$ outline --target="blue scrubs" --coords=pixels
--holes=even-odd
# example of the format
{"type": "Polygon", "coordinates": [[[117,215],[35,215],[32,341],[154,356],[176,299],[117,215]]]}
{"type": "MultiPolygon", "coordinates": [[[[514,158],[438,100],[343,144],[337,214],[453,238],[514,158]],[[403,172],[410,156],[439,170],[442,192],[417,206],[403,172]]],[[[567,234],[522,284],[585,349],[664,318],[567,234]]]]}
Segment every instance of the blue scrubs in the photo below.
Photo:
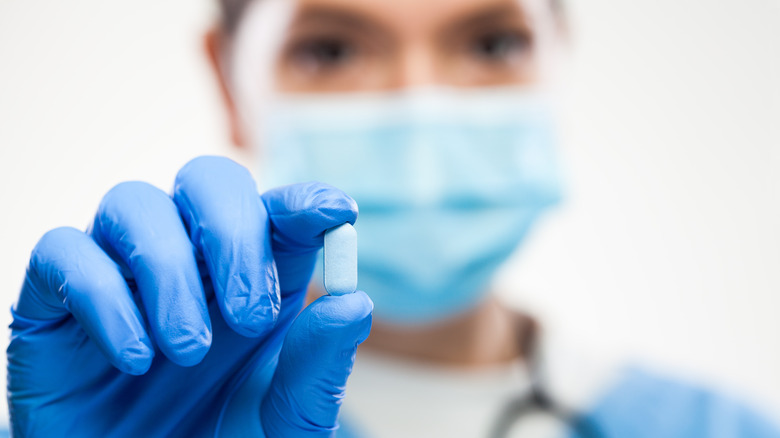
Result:
{"type": "MultiPolygon", "coordinates": [[[[780,438],[780,428],[755,410],[731,397],[700,386],[675,380],[631,367],[624,372],[618,382],[600,398],[587,416],[599,429],[606,438],[780,438]]],[[[573,433],[569,438],[582,438],[573,433]]]]}
{"type": "MultiPolygon", "coordinates": [[[[584,416],[601,432],[601,438],[780,438],[780,427],[752,408],[734,398],[707,388],[636,368],[632,367],[624,370],[614,384],[609,387],[584,416]]],[[[336,438],[367,438],[368,435],[358,432],[347,418],[341,420],[342,426],[336,438]]],[[[587,438],[572,432],[566,438],[587,438]]]]}
{"type": "MultiPolygon", "coordinates": [[[[601,431],[603,438],[780,438],[780,428],[753,409],[735,399],[700,386],[682,382],[635,368],[631,368],[624,372],[621,378],[597,402],[587,416],[601,431]]],[[[342,425],[337,434],[337,438],[366,438],[348,425],[350,421],[342,421],[342,425]]],[[[10,437],[8,430],[0,430],[0,438],[10,437]]],[[[571,434],[568,438],[583,438],[575,434],[571,434]]]]}

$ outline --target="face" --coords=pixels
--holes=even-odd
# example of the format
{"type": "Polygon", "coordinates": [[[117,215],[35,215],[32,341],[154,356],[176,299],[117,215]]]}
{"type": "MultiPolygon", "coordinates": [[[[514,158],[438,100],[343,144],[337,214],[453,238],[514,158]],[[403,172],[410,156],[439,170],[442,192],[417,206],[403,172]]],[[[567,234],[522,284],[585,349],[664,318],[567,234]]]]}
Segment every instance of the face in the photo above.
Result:
{"type": "Polygon", "coordinates": [[[465,310],[482,298],[486,285],[501,262],[508,257],[543,210],[557,201],[558,187],[554,163],[551,115],[541,94],[518,86],[483,91],[479,88],[522,85],[531,88],[547,80],[560,33],[556,14],[548,0],[255,0],[246,11],[221,58],[225,68],[235,130],[257,155],[265,187],[309,180],[328,182],[350,194],[362,206],[358,224],[361,285],[371,291],[380,318],[401,323],[424,322],[465,310]]]}
{"type": "Polygon", "coordinates": [[[435,84],[459,87],[474,87],[533,83],[540,80],[545,49],[549,49],[551,32],[556,28],[556,17],[549,0],[300,0],[294,7],[275,62],[274,76],[276,89],[289,93],[314,93],[388,90],[435,84]]]}

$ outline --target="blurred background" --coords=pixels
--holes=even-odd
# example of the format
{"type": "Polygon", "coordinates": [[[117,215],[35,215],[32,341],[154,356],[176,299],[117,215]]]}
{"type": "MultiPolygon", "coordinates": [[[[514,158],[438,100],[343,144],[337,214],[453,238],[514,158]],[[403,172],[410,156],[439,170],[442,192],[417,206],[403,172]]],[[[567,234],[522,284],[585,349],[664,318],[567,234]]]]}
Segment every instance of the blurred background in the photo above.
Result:
{"type": "MultiPolygon", "coordinates": [[[[551,332],[560,333],[597,357],[644,361],[740,394],[780,417],[780,3],[776,0],[637,0],[629,2],[593,0],[569,2],[572,30],[571,95],[565,122],[564,156],[569,183],[567,201],[536,232],[497,279],[506,299],[533,310],[551,332]]],[[[71,0],[0,0],[0,309],[9,309],[17,296],[31,249],[45,231],[63,224],[85,229],[103,194],[121,180],[146,180],[168,191],[179,166],[201,154],[226,154],[251,167],[253,162],[230,146],[217,90],[202,51],[202,35],[215,18],[216,7],[208,0],[127,1],[71,0]]],[[[10,324],[10,312],[1,310],[0,325],[10,324]]],[[[7,422],[7,409],[2,398],[0,422],[7,422]]]]}

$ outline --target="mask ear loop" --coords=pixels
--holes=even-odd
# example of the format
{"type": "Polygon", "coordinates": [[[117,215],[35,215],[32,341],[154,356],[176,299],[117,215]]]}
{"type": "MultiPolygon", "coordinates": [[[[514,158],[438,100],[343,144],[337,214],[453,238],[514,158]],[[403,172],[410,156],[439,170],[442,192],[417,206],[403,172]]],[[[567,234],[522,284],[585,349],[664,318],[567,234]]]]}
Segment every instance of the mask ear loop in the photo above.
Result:
{"type": "Polygon", "coordinates": [[[544,368],[539,339],[539,325],[533,318],[522,314],[517,314],[515,320],[516,332],[521,334],[520,339],[520,351],[523,356],[530,381],[530,389],[522,393],[507,403],[499,415],[489,435],[490,438],[507,438],[513,426],[534,412],[542,412],[550,415],[567,426],[579,438],[608,438],[597,425],[586,415],[570,409],[559,403],[548,391],[543,372],[544,368]]]}

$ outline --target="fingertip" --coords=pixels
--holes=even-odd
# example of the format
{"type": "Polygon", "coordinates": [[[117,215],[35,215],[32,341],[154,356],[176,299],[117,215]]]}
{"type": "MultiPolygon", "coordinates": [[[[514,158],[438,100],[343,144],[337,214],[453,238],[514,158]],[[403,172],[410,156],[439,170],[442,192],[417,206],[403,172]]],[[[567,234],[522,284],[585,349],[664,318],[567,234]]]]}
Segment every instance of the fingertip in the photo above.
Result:
{"type": "Polygon", "coordinates": [[[318,249],[322,244],[323,234],[326,230],[345,223],[355,224],[358,214],[358,207],[356,202],[343,191],[333,186],[318,182],[309,182],[279,187],[268,191],[261,196],[274,228],[274,243],[287,250],[295,249],[308,251],[318,249]]]}
{"type": "Polygon", "coordinates": [[[346,321],[356,321],[364,319],[372,315],[374,306],[373,302],[370,298],[364,291],[359,290],[354,293],[336,296],[325,295],[316,300],[312,305],[321,302],[319,312],[324,313],[333,318],[346,321]]]}
{"type": "Polygon", "coordinates": [[[122,349],[116,354],[116,361],[115,366],[122,372],[132,375],[144,375],[150,368],[154,358],[154,350],[149,346],[141,342],[135,345],[129,346],[122,349]]]}
{"type": "Polygon", "coordinates": [[[178,339],[168,339],[167,344],[164,350],[166,357],[179,366],[187,367],[194,366],[200,363],[211,348],[212,336],[211,329],[194,334],[188,334],[178,339]]]}
{"type": "Polygon", "coordinates": [[[359,290],[352,294],[348,294],[349,298],[347,299],[351,300],[350,306],[353,310],[356,323],[362,331],[362,335],[357,339],[356,343],[360,344],[366,340],[370,333],[373,317],[374,303],[364,291],[359,290]]]}
{"type": "Polygon", "coordinates": [[[355,200],[340,189],[329,184],[318,182],[303,183],[301,189],[308,194],[306,201],[306,205],[312,207],[318,211],[320,215],[329,219],[333,222],[340,223],[348,222],[353,225],[356,220],[358,215],[358,206],[355,200]]]}
{"type": "Polygon", "coordinates": [[[276,282],[263,290],[256,292],[246,292],[226,297],[223,303],[223,314],[228,325],[236,332],[244,337],[253,338],[259,337],[267,334],[274,328],[278,320],[280,309],[279,288],[276,282]]]}
{"type": "Polygon", "coordinates": [[[219,302],[221,312],[225,320],[234,331],[243,336],[253,338],[267,334],[275,327],[280,311],[280,289],[276,267],[273,261],[263,260],[257,261],[255,257],[239,258],[232,267],[232,270],[224,275],[225,279],[224,290],[219,302]],[[264,267],[260,269],[248,267],[247,262],[264,267]]]}
{"type": "Polygon", "coordinates": [[[227,310],[225,318],[229,326],[237,333],[248,338],[256,338],[264,335],[268,333],[274,328],[278,318],[278,308],[274,309],[259,307],[251,309],[236,307],[236,310],[227,310]]]}
{"type": "Polygon", "coordinates": [[[373,302],[364,291],[356,291],[355,293],[338,296],[322,296],[305,309],[301,316],[305,316],[308,320],[307,329],[314,329],[313,324],[318,326],[313,332],[323,336],[342,336],[356,339],[358,344],[363,342],[369,336],[372,320],[373,302]]]}
{"type": "Polygon", "coordinates": [[[356,292],[348,295],[353,295],[355,300],[359,300],[365,308],[367,308],[369,312],[373,312],[374,307],[374,303],[366,292],[362,290],[356,290],[356,292]]]}

